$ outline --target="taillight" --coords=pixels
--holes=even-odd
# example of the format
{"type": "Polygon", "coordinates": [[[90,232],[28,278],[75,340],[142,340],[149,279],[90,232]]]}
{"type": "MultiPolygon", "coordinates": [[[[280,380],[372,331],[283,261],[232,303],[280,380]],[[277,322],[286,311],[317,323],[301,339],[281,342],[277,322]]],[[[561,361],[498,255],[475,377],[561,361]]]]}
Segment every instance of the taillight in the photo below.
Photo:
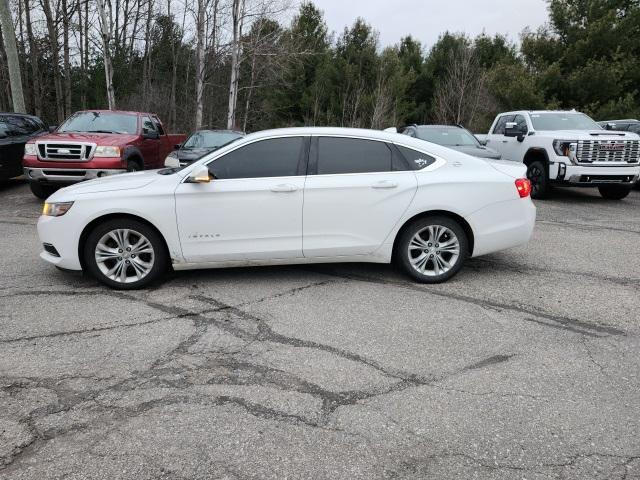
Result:
{"type": "Polygon", "coordinates": [[[518,192],[521,198],[524,198],[529,196],[531,192],[531,183],[529,179],[524,178],[520,178],[515,180],[515,185],[518,192]]]}

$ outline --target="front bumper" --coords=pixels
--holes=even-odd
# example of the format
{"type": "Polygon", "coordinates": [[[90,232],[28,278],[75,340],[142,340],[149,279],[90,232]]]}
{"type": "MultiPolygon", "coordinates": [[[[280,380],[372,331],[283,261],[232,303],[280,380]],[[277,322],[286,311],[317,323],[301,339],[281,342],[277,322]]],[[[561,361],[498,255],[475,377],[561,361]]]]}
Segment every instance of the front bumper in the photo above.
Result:
{"type": "Polygon", "coordinates": [[[602,185],[618,184],[631,186],[640,179],[640,165],[621,165],[611,166],[594,164],[588,165],[580,165],[568,164],[557,162],[549,166],[549,176],[554,185],[560,185],[582,187],[596,187],[602,185]]]}
{"type": "Polygon", "coordinates": [[[75,169],[53,168],[44,168],[24,167],[24,175],[29,181],[45,183],[68,184],[94,179],[117,174],[126,173],[127,169],[75,169]]]}
{"type": "Polygon", "coordinates": [[[66,214],[58,217],[44,216],[40,216],[37,225],[38,235],[43,246],[43,251],[39,254],[42,259],[61,268],[71,270],[82,270],[78,249],[78,240],[80,232],[76,231],[78,227],[79,223],[72,220],[71,210],[66,214]]]}

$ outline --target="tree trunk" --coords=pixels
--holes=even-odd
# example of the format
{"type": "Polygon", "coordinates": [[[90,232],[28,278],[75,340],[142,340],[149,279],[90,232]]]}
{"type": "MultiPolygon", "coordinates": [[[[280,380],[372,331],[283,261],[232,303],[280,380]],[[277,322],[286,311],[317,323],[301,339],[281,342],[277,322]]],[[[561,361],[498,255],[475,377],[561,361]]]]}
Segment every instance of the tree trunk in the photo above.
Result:
{"type": "Polygon", "coordinates": [[[110,38],[111,34],[110,29],[110,23],[107,23],[107,18],[105,10],[104,0],[97,0],[98,10],[100,19],[104,57],[104,63],[106,83],[108,106],[109,110],[115,110],[116,106],[115,97],[115,93],[113,85],[113,70],[111,61],[110,46],[110,38]]]}
{"type": "Polygon", "coordinates": [[[42,100],[41,96],[40,79],[37,44],[34,37],[32,25],[29,0],[24,0],[27,36],[29,44],[29,56],[32,75],[32,95],[35,115],[42,118],[42,108],[41,104],[42,100]]]}
{"type": "Polygon", "coordinates": [[[232,53],[231,74],[229,92],[229,97],[227,121],[227,128],[232,129],[236,128],[236,115],[240,68],[241,42],[245,0],[233,0],[232,11],[233,34],[232,45],[232,53]]]}
{"type": "Polygon", "coordinates": [[[58,37],[57,33],[56,20],[58,19],[54,19],[49,0],[41,0],[42,7],[45,15],[50,47],[51,49],[53,64],[54,85],[56,94],[56,99],[57,117],[58,123],[62,123],[64,120],[64,102],[60,75],[59,60],[58,37]]]}
{"type": "Polygon", "coordinates": [[[67,0],[62,0],[63,41],[63,53],[64,75],[64,85],[65,107],[65,116],[67,117],[71,115],[71,73],[70,60],[69,37],[69,14],[67,4],[67,0]]]}
{"type": "Polygon", "coordinates": [[[202,127],[203,117],[203,96],[204,88],[205,66],[204,58],[205,54],[205,0],[198,0],[197,20],[197,34],[196,57],[196,103],[195,126],[196,131],[202,127]]]}
{"type": "Polygon", "coordinates": [[[148,0],[148,7],[145,31],[145,44],[143,68],[142,80],[143,86],[142,96],[143,100],[143,106],[144,110],[149,110],[149,99],[148,99],[150,88],[150,71],[151,67],[150,50],[150,42],[153,8],[153,4],[152,0],[148,0]]]}
{"type": "Polygon", "coordinates": [[[0,0],[0,26],[2,31],[8,66],[10,80],[13,111],[26,113],[22,84],[19,60],[16,43],[15,33],[10,8],[7,0],[0,0]]]}

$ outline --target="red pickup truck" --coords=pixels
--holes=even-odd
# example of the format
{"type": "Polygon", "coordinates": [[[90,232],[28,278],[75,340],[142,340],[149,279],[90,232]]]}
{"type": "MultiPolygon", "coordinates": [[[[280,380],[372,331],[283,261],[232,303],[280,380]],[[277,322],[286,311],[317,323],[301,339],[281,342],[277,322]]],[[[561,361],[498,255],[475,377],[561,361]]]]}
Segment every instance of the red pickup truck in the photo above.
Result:
{"type": "Polygon", "coordinates": [[[45,199],[58,187],[85,180],[116,174],[146,169],[162,168],[167,155],[186,139],[185,135],[167,135],[157,115],[147,113],[119,111],[90,110],[77,112],[50,134],[37,137],[26,144],[23,160],[24,173],[34,194],[39,198],[45,199]]]}

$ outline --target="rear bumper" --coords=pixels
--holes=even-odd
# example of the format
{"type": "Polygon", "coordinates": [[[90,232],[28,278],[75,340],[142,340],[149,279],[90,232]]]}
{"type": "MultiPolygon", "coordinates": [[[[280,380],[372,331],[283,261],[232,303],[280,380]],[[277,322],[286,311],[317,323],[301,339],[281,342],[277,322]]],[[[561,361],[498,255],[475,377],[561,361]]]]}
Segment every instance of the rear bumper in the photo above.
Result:
{"type": "Polygon", "coordinates": [[[526,197],[491,204],[473,213],[466,218],[474,233],[474,250],[472,256],[474,257],[525,244],[530,240],[535,225],[536,213],[536,208],[530,198],[526,197]]]}
{"type": "Polygon", "coordinates": [[[554,185],[582,187],[596,187],[602,185],[618,184],[631,186],[639,180],[640,176],[640,166],[636,165],[605,166],[593,165],[573,165],[561,163],[556,163],[550,166],[550,179],[554,185]]]}
{"type": "Polygon", "coordinates": [[[44,168],[24,167],[24,174],[28,181],[45,183],[66,184],[76,183],[81,181],[94,179],[117,174],[126,173],[126,169],[75,169],[53,168],[44,168]]]}

